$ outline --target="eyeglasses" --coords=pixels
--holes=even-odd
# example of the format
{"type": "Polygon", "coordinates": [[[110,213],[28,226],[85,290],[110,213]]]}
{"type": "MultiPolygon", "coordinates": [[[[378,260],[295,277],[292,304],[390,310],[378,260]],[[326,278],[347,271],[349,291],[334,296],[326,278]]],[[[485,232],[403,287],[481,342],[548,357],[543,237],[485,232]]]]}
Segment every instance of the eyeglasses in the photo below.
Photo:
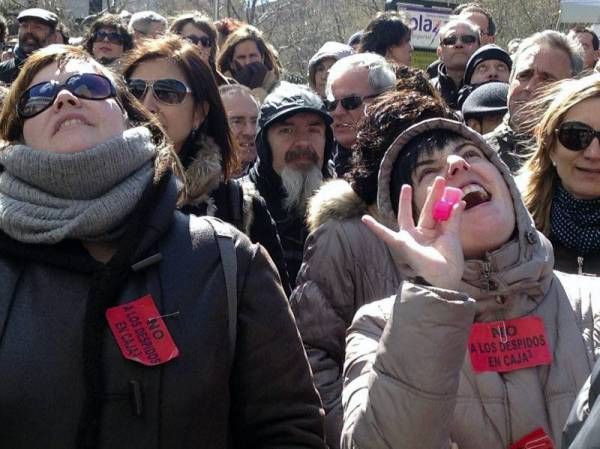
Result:
{"type": "Polygon", "coordinates": [[[563,122],[555,131],[559,141],[564,147],[572,151],[580,151],[586,149],[592,142],[596,138],[600,139],[600,130],[596,130],[584,123],[576,121],[563,122]]]}
{"type": "Polygon", "coordinates": [[[210,48],[212,43],[210,37],[206,36],[187,35],[189,36],[184,36],[185,39],[196,45],[200,43],[203,47],[208,48],[210,48]]]}
{"type": "Polygon", "coordinates": [[[131,79],[127,81],[128,90],[139,100],[143,101],[149,87],[152,91],[154,98],[159,101],[169,105],[179,104],[183,102],[187,94],[192,92],[190,88],[180,81],[175,79],[161,79],[153,81],[147,81],[140,79],[131,79]]]}
{"type": "Polygon", "coordinates": [[[123,41],[122,35],[117,32],[111,32],[99,31],[94,33],[94,42],[101,42],[107,40],[111,43],[117,45],[122,45],[123,41]]]}
{"type": "Polygon", "coordinates": [[[20,116],[24,118],[30,118],[44,111],[53,104],[58,94],[61,90],[65,89],[77,97],[88,100],[102,100],[116,96],[116,89],[112,82],[106,77],[99,74],[87,73],[72,75],[62,84],[54,80],[43,82],[35,85],[26,90],[21,96],[17,105],[17,111],[20,116]]]}
{"type": "Polygon", "coordinates": [[[381,94],[381,92],[369,95],[361,97],[362,96],[354,95],[348,96],[341,99],[328,100],[324,100],[325,107],[328,112],[333,112],[337,108],[338,102],[346,110],[354,110],[363,105],[365,99],[369,99],[374,98],[381,94]]]}
{"type": "Polygon", "coordinates": [[[476,36],[472,35],[454,35],[443,38],[440,43],[444,46],[452,46],[456,45],[459,39],[461,43],[468,45],[475,43],[477,40],[476,36]]]}

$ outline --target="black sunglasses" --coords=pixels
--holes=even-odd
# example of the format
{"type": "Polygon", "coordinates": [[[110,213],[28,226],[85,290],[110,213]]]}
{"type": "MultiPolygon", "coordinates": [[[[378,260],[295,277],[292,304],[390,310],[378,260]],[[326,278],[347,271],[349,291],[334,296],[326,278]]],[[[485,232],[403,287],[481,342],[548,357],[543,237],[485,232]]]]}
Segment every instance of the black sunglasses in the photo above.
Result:
{"type": "Polygon", "coordinates": [[[203,47],[208,48],[210,48],[212,43],[211,39],[207,36],[203,36],[189,35],[190,36],[185,36],[185,39],[196,45],[200,43],[203,47]]]}
{"type": "Polygon", "coordinates": [[[469,45],[475,43],[477,40],[476,36],[472,35],[454,35],[443,38],[441,42],[443,46],[451,46],[455,45],[460,40],[461,43],[469,45]]]}
{"type": "Polygon", "coordinates": [[[106,40],[111,43],[118,45],[122,45],[123,41],[121,34],[117,32],[112,32],[98,31],[94,33],[94,42],[102,42],[106,40]]]}
{"type": "Polygon", "coordinates": [[[377,97],[380,93],[379,93],[361,97],[357,95],[352,95],[339,99],[330,100],[326,99],[324,101],[325,107],[328,112],[334,111],[337,107],[338,103],[346,110],[354,110],[363,105],[365,99],[369,99],[377,97]]]}
{"type": "Polygon", "coordinates": [[[572,151],[580,151],[586,149],[592,142],[596,138],[600,139],[600,130],[596,130],[584,123],[576,121],[569,121],[561,124],[555,131],[559,141],[564,147],[572,151]]]}
{"type": "Polygon", "coordinates": [[[153,95],[155,99],[166,104],[174,105],[182,103],[188,93],[191,93],[191,89],[182,82],[175,79],[161,79],[153,81],[148,81],[140,79],[131,79],[127,81],[128,90],[139,100],[143,101],[149,87],[152,91],[153,95]]]}
{"type": "Polygon", "coordinates": [[[77,97],[88,100],[102,100],[117,96],[116,89],[112,82],[106,77],[99,74],[86,73],[82,74],[71,75],[63,84],[53,80],[40,83],[28,88],[20,97],[17,107],[17,111],[20,116],[24,118],[30,118],[44,111],[53,104],[58,94],[61,90],[65,89],[77,97]]]}

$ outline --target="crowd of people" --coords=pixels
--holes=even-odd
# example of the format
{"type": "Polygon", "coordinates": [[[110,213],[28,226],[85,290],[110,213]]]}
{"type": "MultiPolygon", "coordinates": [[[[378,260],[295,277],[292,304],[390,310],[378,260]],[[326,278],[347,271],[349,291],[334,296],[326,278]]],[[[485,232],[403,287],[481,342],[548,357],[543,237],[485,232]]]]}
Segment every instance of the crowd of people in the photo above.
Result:
{"type": "Polygon", "coordinates": [[[21,10],[15,19],[16,47],[5,46],[11,24],[0,16],[0,223],[0,442],[1,448],[121,448],[509,449],[534,448],[589,449],[600,447],[600,295],[600,120],[600,52],[598,35],[579,25],[566,32],[542,29],[529,36],[516,36],[505,49],[497,44],[495,18],[478,3],[462,4],[438,31],[437,59],[425,71],[412,65],[411,27],[398,11],[381,12],[345,42],[326,41],[306,63],[306,85],[289,82],[277,50],[256,27],[229,18],[216,21],[198,11],[167,18],[153,11],[96,16],[80,37],[73,37],[55,13],[39,8],[21,10]]]}

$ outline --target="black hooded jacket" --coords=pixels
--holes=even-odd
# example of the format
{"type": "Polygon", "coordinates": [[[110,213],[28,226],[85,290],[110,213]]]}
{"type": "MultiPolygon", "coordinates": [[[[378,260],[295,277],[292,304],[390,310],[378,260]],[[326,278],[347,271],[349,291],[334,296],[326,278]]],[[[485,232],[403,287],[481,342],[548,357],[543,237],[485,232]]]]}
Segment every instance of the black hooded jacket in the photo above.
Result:
{"type": "Polygon", "coordinates": [[[268,209],[275,221],[283,249],[285,262],[287,266],[290,281],[293,289],[302,260],[304,243],[308,234],[304,215],[287,211],[284,206],[285,193],[281,178],[272,168],[272,152],[267,140],[267,129],[273,124],[291,115],[301,112],[313,112],[321,116],[326,124],[326,141],[322,168],[323,178],[327,179],[333,177],[330,161],[334,147],[333,133],[330,126],[332,119],[327,113],[321,99],[308,89],[298,85],[282,82],[273,92],[266,97],[261,107],[257,128],[256,142],[258,157],[257,161],[250,171],[248,176],[266,201],[268,209]]]}
{"type": "Polygon", "coordinates": [[[20,71],[21,66],[23,65],[28,56],[17,46],[14,52],[14,57],[1,63],[0,64],[0,81],[7,84],[11,84],[17,77],[20,71]]]}

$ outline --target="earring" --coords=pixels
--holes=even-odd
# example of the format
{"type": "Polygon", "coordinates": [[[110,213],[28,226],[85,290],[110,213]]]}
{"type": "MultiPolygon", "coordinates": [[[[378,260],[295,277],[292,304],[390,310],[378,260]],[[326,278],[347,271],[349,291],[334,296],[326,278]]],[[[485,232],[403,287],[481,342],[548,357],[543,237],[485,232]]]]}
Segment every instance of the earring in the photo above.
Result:
{"type": "Polygon", "coordinates": [[[551,162],[552,166],[556,167],[556,162],[553,160],[551,160],[551,162]]]}

